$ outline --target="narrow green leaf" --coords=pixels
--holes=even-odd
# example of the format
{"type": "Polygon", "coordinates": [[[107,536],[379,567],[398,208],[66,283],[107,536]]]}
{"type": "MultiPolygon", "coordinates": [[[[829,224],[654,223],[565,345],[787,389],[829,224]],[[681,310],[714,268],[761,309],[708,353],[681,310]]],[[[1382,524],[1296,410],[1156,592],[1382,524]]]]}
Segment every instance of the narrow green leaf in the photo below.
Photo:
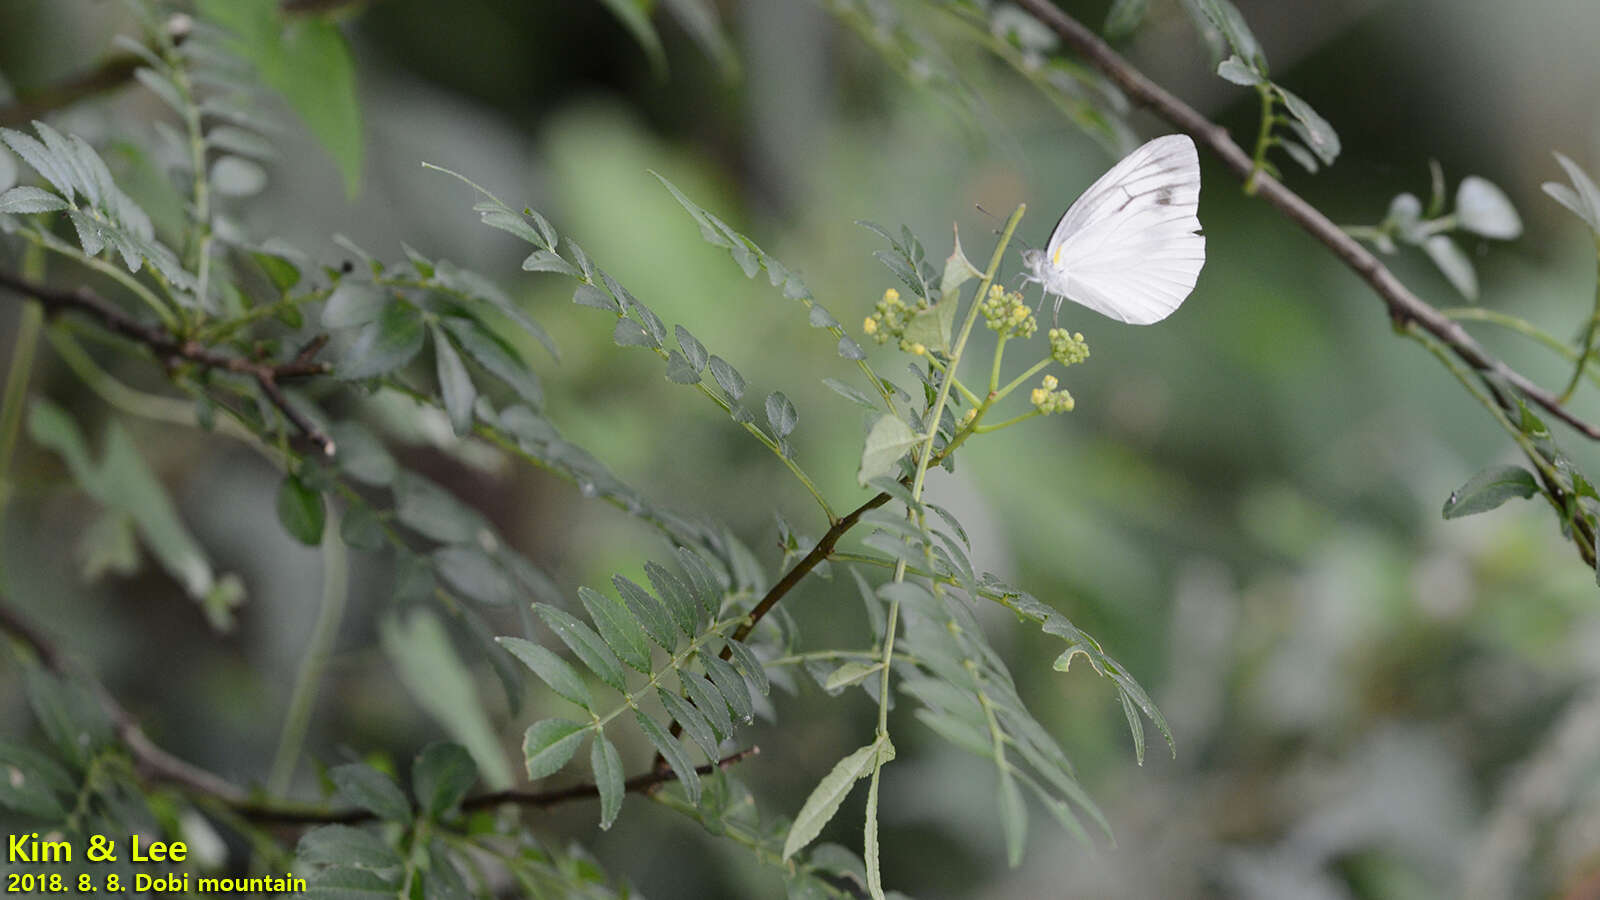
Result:
{"type": "Polygon", "coordinates": [[[786,860],[812,842],[837,812],[846,796],[857,781],[869,774],[877,761],[880,743],[875,741],[842,758],[814,789],[797,814],[785,841],[782,858],[786,860]]]}
{"type": "Polygon", "coordinates": [[[641,710],[635,709],[636,722],[646,737],[668,763],[684,788],[690,803],[698,805],[701,794],[701,784],[699,775],[679,740],[673,737],[648,715],[641,710]]]}
{"type": "Polygon", "coordinates": [[[708,354],[704,346],[685,328],[681,325],[675,325],[675,337],[687,360],[694,371],[698,372],[704,369],[708,361],[708,354]]]}
{"type": "Polygon", "coordinates": [[[573,296],[573,302],[578,305],[601,309],[620,314],[621,309],[616,300],[608,293],[600,288],[590,284],[580,284],[576,289],[573,296]]]}
{"type": "Polygon", "coordinates": [[[18,186],[0,193],[0,213],[23,214],[41,213],[68,209],[69,205],[57,195],[36,187],[28,186],[18,186]]]}
{"type": "Polygon", "coordinates": [[[528,778],[535,781],[550,776],[564,767],[570,760],[585,737],[592,729],[589,725],[558,718],[540,720],[529,726],[525,734],[523,746],[528,778]]]}
{"type": "Polygon", "coordinates": [[[401,523],[425,536],[444,543],[464,543],[475,540],[486,525],[481,515],[441,487],[423,477],[410,472],[402,472],[393,480],[397,515],[401,523]]]}
{"type": "Polygon", "coordinates": [[[700,607],[687,586],[675,575],[657,563],[647,562],[644,567],[647,577],[681,632],[687,637],[692,637],[696,634],[700,619],[700,607]]]}
{"type": "Polygon", "coordinates": [[[732,655],[732,662],[741,674],[754,684],[758,691],[764,695],[770,692],[770,681],[761,662],[749,645],[740,640],[730,639],[728,645],[732,655]]]}
{"type": "Polygon", "coordinates": [[[1445,519],[1459,518],[1491,510],[1514,498],[1530,498],[1541,490],[1534,474],[1519,466],[1508,465],[1487,468],[1476,474],[1450,495],[1443,507],[1442,514],[1445,519]]]}
{"type": "Polygon", "coordinates": [[[542,603],[535,603],[534,610],[577,657],[605,683],[620,692],[627,693],[624,673],[617,657],[602,638],[581,621],[561,609],[542,603]]]}
{"type": "Polygon", "coordinates": [[[410,805],[401,789],[389,776],[366,764],[353,763],[339,766],[329,770],[328,775],[343,800],[373,813],[384,820],[404,823],[410,821],[412,814],[410,805]]]}
{"type": "Polygon", "coordinates": [[[624,663],[640,673],[647,674],[651,673],[650,658],[650,648],[643,630],[622,601],[600,593],[586,587],[580,587],[578,591],[580,600],[606,643],[624,663]]]}
{"type": "Polygon", "coordinates": [[[746,682],[730,664],[714,654],[702,651],[698,656],[709,677],[723,697],[729,708],[737,718],[747,723],[753,720],[754,708],[746,682]]]}
{"type": "Polygon", "coordinates": [[[853,685],[882,670],[882,662],[869,663],[856,661],[843,664],[837,668],[828,676],[823,685],[825,690],[832,693],[853,685]]]}
{"type": "Polygon", "coordinates": [[[600,827],[604,830],[609,830],[619,814],[625,795],[625,782],[620,756],[615,747],[602,732],[596,731],[591,750],[591,765],[600,797],[601,815],[600,827]]]}
{"type": "Polygon", "coordinates": [[[474,362],[512,388],[521,399],[536,409],[542,409],[544,404],[543,388],[538,378],[517,351],[477,320],[452,316],[441,319],[442,323],[459,344],[462,351],[474,362]]]}
{"type": "Polygon", "coordinates": [[[1307,103],[1296,95],[1275,83],[1274,88],[1282,98],[1289,113],[1302,125],[1304,129],[1295,129],[1312,151],[1325,165],[1331,165],[1342,150],[1340,140],[1332,126],[1307,103]]]}
{"type": "Polygon", "coordinates": [[[1600,234],[1600,188],[1578,164],[1560,152],[1553,154],[1572,182],[1572,187],[1553,182],[1543,183],[1542,188],[1547,194],[1584,220],[1596,234],[1600,234]]]}
{"type": "Polygon", "coordinates": [[[659,75],[664,75],[667,67],[665,52],[649,17],[651,5],[647,0],[600,0],[625,27],[645,52],[655,72],[659,75]]]}
{"type": "Polygon", "coordinates": [[[497,637],[496,641],[508,650],[526,665],[557,694],[586,710],[592,710],[593,700],[588,688],[579,674],[571,665],[541,645],[517,637],[497,637]]]}
{"type": "Polygon", "coordinates": [[[1024,799],[1009,766],[1002,761],[1000,767],[999,801],[1001,820],[1009,864],[1013,869],[1020,865],[1026,847],[1028,816],[1024,799]]]}
{"type": "Polygon", "coordinates": [[[678,673],[680,684],[684,691],[703,715],[718,739],[725,739],[732,736],[734,728],[727,704],[715,687],[703,677],[692,672],[681,670],[678,673]]]}
{"type": "Polygon", "coordinates": [[[718,760],[718,742],[707,718],[698,708],[677,694],[658,687],[657,694],[667,714],[683,726],[683,730],[702,750],[710,761],[718,760]]]}
{"type": "Polygon", "coordinates": [[[643,627],[645,632],[657,645],[670,652],[675,649],[678,639],[672,619],[660,601],[639,585],[620,575],[614,575],[612,581],[634,619],[643,627]]]}
{"type": "Polygon", "coordinates": [[[437,377],[445,409],[450,419],[454,431],[459,437],[471,433],[474,415],[473,406],[477,398],[477,391],[462,359],[442,328],[435,324],[429,327],[433,338],[437,377]]]}
{"type": "Polygon", "coordinates": [[[536,249],[524,260],[521,266],[523,270],[535,272],[552,272],[575,277],[581,277],[579,270],[554,251],[543,249],[536,249]]]}
{"type": "Polygon", "coordinates": [[[842,397],[868,410],[880,411],[880,408],[875,400],[857,389],[836,379],[830,377],[822,379],[822,383],[842,397]]]}

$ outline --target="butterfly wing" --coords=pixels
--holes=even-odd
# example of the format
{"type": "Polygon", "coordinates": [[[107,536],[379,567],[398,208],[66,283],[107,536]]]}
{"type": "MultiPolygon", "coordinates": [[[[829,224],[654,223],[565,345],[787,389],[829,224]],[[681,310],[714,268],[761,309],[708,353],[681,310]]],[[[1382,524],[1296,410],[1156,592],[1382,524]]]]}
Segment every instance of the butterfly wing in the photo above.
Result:
{"type": "Polygon", "coordinates": [[[1197,152],[1191,139],[1184,135],[1167,135],[1143,144],[1096,181],[1064,214],[1047,245],[1045,262],[1053,275],[1047,288],[1109,317],[1135,325],[1157,322],[1175,310],[1192,290],[1204,261],[1204,241],[1197,216],[1200,177],[1197,152]]]}

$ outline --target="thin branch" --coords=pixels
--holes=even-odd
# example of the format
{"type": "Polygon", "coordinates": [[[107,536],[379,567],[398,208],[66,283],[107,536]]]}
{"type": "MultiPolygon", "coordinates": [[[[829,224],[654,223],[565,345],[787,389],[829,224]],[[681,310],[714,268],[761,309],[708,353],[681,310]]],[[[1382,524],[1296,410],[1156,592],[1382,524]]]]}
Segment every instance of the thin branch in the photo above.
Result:
{"type": "MultiPolygon", "coordinates": [[[[1592,439],[1600,440],[1600,426],[1582,419],[1563,406],[1559,398],[1488,353],[1465,329],[1412,292],[1374,255],[1303,198],[1263,171],[1255,175],[1256,192],[1334,253],[1378,294],[1399,326],[1414,321],[1447,345],[1456,356],[1473,368],[1496,375],[1557,418],[1592,439]]],[[[1148,78],[1085,26],[1045,0],[1014,0],[1021,7],[1058,35],[1065,43],[1118,86],[1134,103],[1147,107],[1209,149],[1242,180],[1251,178],[1254,161],[1222,128],[1148,78]]]]}
{"type": "Polygon", "coordinates": [[[187,361],[201,367],[244,375],[254,379],[268,400],[300,431],[325,454],[332,456],[336,449],[332,440],[313,422],[287,399],[281,388],[281,381],[328,373],[332,367],[314,358],[326,342],[326,337],[315,338],[286,363],[267,363],[224,353],[196,341],[181,338],[164,328],[136,319],[84,287],[68,291],[33,282],[0,269],[0,286],[18,294],[38,300],[49,313],[75,312],[92,318],[108,330],[146,346],[166,365],[187,361]]]}
{"type": "MultiPolygon", "coordinates": [[[[464,813],[511,804],[533,808],[547,808],[570,802],[599,797],[599,787],[592,783],[585,783],[564,788],[535,792],[516,790],[506,790],[477,795],[464,800],[460,807],[464,813]]],[[[255,822],[298,825],[327,824],[353,824],[375,820],[375,814],[362,809],[323,811],[266,805],[241,804],[232,806],[233,811],[255,822]]],[[[624,791],[630,793],[645,792],[677,779],[677,775],[669,770],[637,775],[624,781],[624,791]]],[[[697,774],[708,775],[720,769],[726,769],[760,753],[759,747],[753,746],[696,768],[697,774]]]]}

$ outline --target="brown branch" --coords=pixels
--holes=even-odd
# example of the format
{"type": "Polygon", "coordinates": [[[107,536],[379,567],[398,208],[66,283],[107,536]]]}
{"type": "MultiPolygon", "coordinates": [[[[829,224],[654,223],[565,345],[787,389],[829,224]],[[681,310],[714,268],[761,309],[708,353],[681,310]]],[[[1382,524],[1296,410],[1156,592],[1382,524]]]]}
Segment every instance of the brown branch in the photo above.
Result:
{"type": "Polygon", "coordinates": [[[311,341],[291,361],[274,364],[223,353],[196,341],[181,338],[161,327],[136,319],[84,287],[68,291],[33,282],[0,269],[0,286],[18,294],[36,299],[52,314],[74,312],[93,319],[108,330],[146,346],[167,366],[186,361],[207,370],[220,370],[247,376],[255,381],[269,401],[299,430],[324,453],[331,456],[336,450],[334,443],[321,429],[287,399],[281,388],[281,381],[330,372],[330,366],[313,358],[326,342],[325,336],[311,341]]]}
{"type": "MultiPolygon", "coordinates": [[[[507,790],[481,794],[465,799],[461,804],[462,812],[468,812],[511,804],[535,808],[546,808],[574,801],[599,797],[599,787],[592,783],[584,783],[565,788],[534,792],[518,790],[507,790]]],[[[369,811],[360,809],[327,811],[307,810],[268,805],[232,804],[233,811],[255,822],[297,825],[330,824],[353,824],[376,820],[376,815],[369,811]]],[[[624,791],[628,793],[645,792],[678,778],[675,772],[669,771],[639,774],[624,781],[624,791]]],[[[759,748],[753,746],[695,768],[697,774],[708,775],[720,769],[726,769],[760,753],[759,748]]]]}
{"type": "MultiPolygon", "coordinates": [[[[1462,327],[1412,292],[1374,255],[1303,198],[1263,171],[1254,175],[1258,193],[1335,254],[1379,295],[1398,325],[1416,322],[1452,349],[1453,353],[1472,368],[1501,377],[1551,414],[1591,439],[1600,440],[1600,426],[1580,418],[1564,407],[1559,398],[1491,355],[1462,327]]],[[[1021,7],[1058,35],[1065,43],[1118,86],[1135,103],[1146,107],[1208,148],[1242,179],[1249,179],[1253,168],[1252,159],[1231,137],[1227,131],[1144,75],[1090,30],[1046,0],[1014,0],[1021,7]]]]}

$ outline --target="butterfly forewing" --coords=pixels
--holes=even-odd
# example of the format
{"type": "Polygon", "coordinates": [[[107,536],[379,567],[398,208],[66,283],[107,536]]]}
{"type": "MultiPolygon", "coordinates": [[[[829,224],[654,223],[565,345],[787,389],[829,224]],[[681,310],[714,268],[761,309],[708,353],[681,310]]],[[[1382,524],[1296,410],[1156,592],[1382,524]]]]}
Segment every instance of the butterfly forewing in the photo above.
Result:
{"type": "Polygon", "coordinates": [[[1116,319],[1135,324],[1147,324],[1165,318],[1182,303],[1194,286],[1204,260],[1204,241],[1197,216],[1200,177],[1197,153],[1190,137],[1170,134],[1142,145],[1099,179],[1064,213],[1047,246],[1043,267],[1047,269],[1046,289],[1116,319]]]}

